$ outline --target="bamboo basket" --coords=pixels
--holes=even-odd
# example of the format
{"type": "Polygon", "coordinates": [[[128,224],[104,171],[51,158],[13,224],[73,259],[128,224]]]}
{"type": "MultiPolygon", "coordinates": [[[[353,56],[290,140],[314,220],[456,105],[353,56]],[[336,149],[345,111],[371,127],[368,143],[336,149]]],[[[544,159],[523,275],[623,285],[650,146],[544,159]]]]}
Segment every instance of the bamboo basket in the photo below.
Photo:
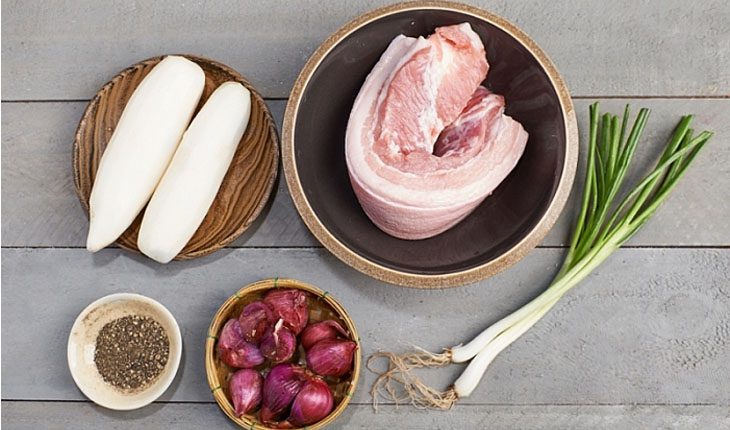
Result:
{"type": "Polygon", "coordinates": [[[298,280],[273,278],[256,282],[242,288],[224,302],[215,315],[208,330],[205,348],[205,362],[207,377],[212,394],[219,406],[228,417],[239,426],[248,430],[267,430],[271,429],[258,421],[255,414],[236,417],[228,392],[227,383],[229,376],[236,371],[220,361],[216,356],[215,349],[218,335],[224,324],[229,318],[239,315],[245,305],[261,298],[269,290],[275,288],[290,288],[299,289],[310,293],[309,304],[309,313],[310,323],[328,319],[334,319],[341,323],[348,331],[352,340],[357,343],[353,363],[353,369],[349,377],[333,387],[335,407],[331,413],[321,421],[304,427],[308,430],[322,429],[334,421],[344,410],[349,403],[356,387],[361,367],[361,343],[353,321],[342,306],[327,292],[298,280]]]}

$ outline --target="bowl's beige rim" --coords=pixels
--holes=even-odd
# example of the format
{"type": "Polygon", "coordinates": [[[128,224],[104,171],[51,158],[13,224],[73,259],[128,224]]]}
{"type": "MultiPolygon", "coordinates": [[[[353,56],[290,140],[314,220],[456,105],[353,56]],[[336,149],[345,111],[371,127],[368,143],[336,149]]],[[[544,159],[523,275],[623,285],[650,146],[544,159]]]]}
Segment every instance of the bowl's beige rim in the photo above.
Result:
{"type": "Polygon", "coordinates": [[[303,427],[303,429],[316,430],[323,428],[330,424],[340,416],[352,399],[353,395],[358,383],[362,364],[362,350],[361,341],[354,322],[347,311],[330,293],[312,285],[295,279],[278,277],[258,281],[242,287],[226,300],[217,310],[211,321],[206,339],[204,358],[208,383],[215,400],[222,411],[237,425],[248,430],[275,430],[256,421],[250,419],[245,415],[241,417],[235,416],[231,403],[223,393],[221,384],[213,366],[215,345],[217,338],[218,331],[223,324],[222,315],[239,300],[243,298],[246,294],[278,288],[289,288],[300,289],[319,296],[327,303],[340,315],[357,346],[353,362],[353,367],[349,391],[333,411],[325,418],[313,424],[303,427]]]}
{"type": "MultiPolygon", "coordinates": [[[[74,135],[72,165],[73,163],[75,191],[88,220],[90,208],[86,198],[82,195],[77,168],[79,162],[78,157],[81,132],[92,113],[92,108],[97,107],[101,97],[101,93],[114,85],[126,74],[137,68],[154,62],[158,63],[167,56],[178,56],[186,58],[197,63],[202,62],[212,65],[224,71],[250,91],[254,102],[260,106],[269,124],[268,129],[270,148],[274,155],[274,162],[267,173],[268,179],[265,191],[250,217],[233,232],[217,244],[191,252],[176,255],[172,260],[181,261],[193,259],[209,255],[224,248],[237,239],[257,220],[270,200],[278,174],[280,160],[279,143],[279,136],[274,119],[268,106],[262,96],[246,77],[234,69],[220,62],[205,57],[189,54],[164,54],[142,60],[123,69],[116,74],[96,92],[95,96],[89,101],[85,108],[74,135]]],[[[144,255],[139,249],[125,246],[116,241],[112,243],[120,248],[140,255],[144,255]]]]}
{"type": "Polygon", "coordinates": [[[551,61],[538,45],[514,24],[494,14],[472,6],[448,1],[417,1],[388,6],[374,10],[358,17],[346,24],[330,36],[312,55],[300,73],[293,87],[286,109],[283,123],[282,156],[286,181],[296,207],[308,228],[326,248],[342,261],[361,272],[382,281],[402,286],[421,288],[437,288],[454,287],[476,282],[494,275],[513,265],[539,244],[555,223],[567,201],[576,172],[579,148],[577,123],[574,108],[567,86],[551,61]],[[497,258],[482,265],[458,272],[434,275],[419,274],[396,270],[379,264],[365,258],[350,249],[335,237],[320,220],[308,202],[300,181],[295,160],[294,127],[303,92],[317,67],[335,46],[347,36],[362,27],[380,18],[405,11],[424,9],[455,11],[481,19],[503,30],[524,46],[537,60],[549,78],[558,96],[563,117],[566,140],[566,151],[560,180],[554,196],[545,214],[532,230],[519,242],[497,258]]]}
{"type": "Polygon", "coordinates": [[[176,376],[182,356],[182,338],[178,323],[171,312],[163,305],[154,299],[135,293],[114,293],[100,298],[92,302],[79,313],[72,326],[67,343],[67,363],[73,380],[82,393],[96,404],[108,409],[124,411],[138,409],[148,405],[156,400],[169,388],[176,376]],[[72,355],[77,352],[73,348],[73,333],[82,326],[84,318],[94,310],[109,303],[118,300],[142,302],[151,306],[173,327],[173,332],[169,333],[171,349],[169,356],[176,357],[173,362],[167,362],[171,367],[167,377],[159,380],[146,390],[149,397],[142,401],[122,405],[106,402],[100,399],[82,383],[77,374],[78,370],[71,365],[72,355]]]}

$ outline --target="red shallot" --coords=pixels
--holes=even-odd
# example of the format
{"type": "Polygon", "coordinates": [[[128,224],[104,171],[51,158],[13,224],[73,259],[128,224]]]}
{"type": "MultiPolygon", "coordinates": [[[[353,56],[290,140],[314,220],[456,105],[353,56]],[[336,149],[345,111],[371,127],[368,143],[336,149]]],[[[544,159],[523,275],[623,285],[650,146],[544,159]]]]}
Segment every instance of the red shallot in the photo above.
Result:
{"type": "Polygon", "coordinates": [[[255,345],[245,341],[238,320],[232,318],[226,322],[221,332],[217,347],[219,358],[226,364],[232,367],[241,368],[249,368],[257,366],[263,363],[265,359],[259,350],[255,345]]]}
{"type": "Polygon", "coordinates": [[[284,325],[297,335],[306,327],[308,320],[308,310],[307,295],[304,291],[293,289],[273,289],[264,298],[264,302],[270,306],[276,318],[280,318],[284,321],[284,325]]]}
{"type": "Polygon", "coordinates": [[[262,399],[263,378],[258,371],[251,369],[241,369],[234,373],[229,380],[229,390],[233,403],[236,415],[240,417],[253,411],[258,407],[262,399]]]}
{"type": "Polygon", "coordinates": [[[307,351],[306,358],[307,365],[309,369],[318,374],[324,376],[341,376],[349,372],[352,368],[354,352],[357,346],[355,342],[344,340],[336,340],[326,339],[318,342],[307,351]]]}

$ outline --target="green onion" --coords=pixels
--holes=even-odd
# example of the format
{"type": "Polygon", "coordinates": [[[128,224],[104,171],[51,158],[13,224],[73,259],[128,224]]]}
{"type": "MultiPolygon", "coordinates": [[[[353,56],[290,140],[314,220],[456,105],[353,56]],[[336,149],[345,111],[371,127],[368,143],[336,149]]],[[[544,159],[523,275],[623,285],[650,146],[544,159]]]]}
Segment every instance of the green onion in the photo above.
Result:
{"type": "Polygon", "coordinates": [[[586,173],[580,210],[566,256],[559,272],[545,291],[523,307],[489,327],[467,344],[446,349],[443,353],[435,354],[422,350],[399,355],[381,351],[371,356],[368,365],[370,369],[374,359],[385,356],[389,362],[388,369],[380,374],[371,392],[375,406],[380,395],[395,401],[409,400],[417,407],[448,409],[461,397],[468,397],[478,384],[490,363],[503,350],[528,330],[548,312],[564,294],[574,287],[639,230],[663,202],[712,135],[708,130],[695,135],[691,128],[692,114],[682,117],[672,134],[654,169],[620,201],[616,202],[632,159],[649,116],[649,109],[640,109],[632,127],[628,130],[630,111],[628,104],[622,117],[610,114],[600,115],[598,102],[590,106],[590,125],[586,173]],[[426,386],[412,372],[413,368],[436,367],[468,361],[468,366],[448,391],[441,392],[426,386]],[[396,384],[402,386],[406,396],[397,396],[396,384]]]}

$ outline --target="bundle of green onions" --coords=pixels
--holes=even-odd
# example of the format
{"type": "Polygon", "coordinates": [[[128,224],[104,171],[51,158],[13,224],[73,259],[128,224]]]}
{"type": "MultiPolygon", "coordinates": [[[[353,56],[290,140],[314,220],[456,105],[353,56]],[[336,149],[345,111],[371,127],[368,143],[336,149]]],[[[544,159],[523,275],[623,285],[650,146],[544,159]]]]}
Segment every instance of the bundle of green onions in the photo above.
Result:
{"type": "Polygon", "coordinates": [[[640,110],[630,130],[627,128],[630,114],[628,104],[622,118],[608,113],[600,115],[597,102],[590,106],[590,128],[587,167],[581,207],[566,257],[559,272],[546,290],[523,307],[489,327],[467,344],[453,347],[436,354],[420,349],[398,355],[388,352],[378,352],[369,358],[368,367],[379,375],[371,391],[376,408],[380,396],[397,403],[408,400],[418,408],[450,409],[460,397],[468,397],[479,383],[488,366],[498,354],[528,330],[548,312],[564,294],[574,287],[640,229],[667,197],[699,152],[713,134],[705,130],[695,136],[690,126],[692,116],[688,115],[681,118],[654,169],[626,195],[620,203],[614,205],[649,115],[649,109],[640,110]],[[469,361],[465,370],[449,389],[441,391],[426,386],[412,371],[419,368],[442,366],[469,361]],[[381,373],[373,368],[373,362],[379,358],[388,359],[388,369],[381,373]]]}

